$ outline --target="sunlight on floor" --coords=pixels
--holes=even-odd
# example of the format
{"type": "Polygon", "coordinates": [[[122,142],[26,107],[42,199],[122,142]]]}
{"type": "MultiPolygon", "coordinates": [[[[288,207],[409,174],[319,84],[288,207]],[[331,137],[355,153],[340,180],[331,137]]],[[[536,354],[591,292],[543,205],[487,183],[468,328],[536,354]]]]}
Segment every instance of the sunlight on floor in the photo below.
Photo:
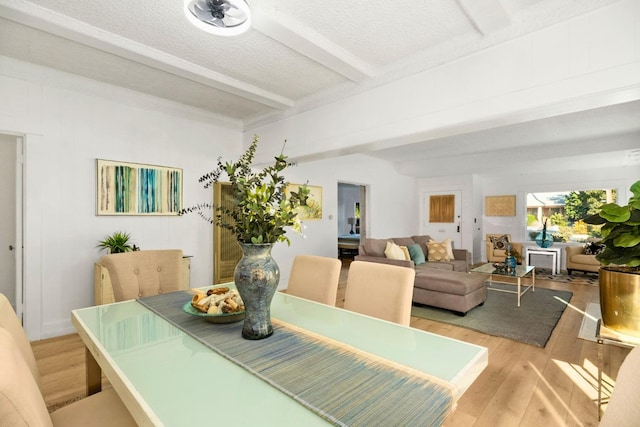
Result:
{"type": "Polygon", "coordinates": [[[530,368],[538,375],[539,379],[547,388],[547,392],[543,391],[540,386],[536,387],[535,392],[538,398],[545,403],[545,407],[549,412],[558,425],[565,425],[565,417],[557,412],[554,408],[554,405],[549,397],[555,398],[567,412],[568,416],[572,418],[578,425],[582,425],[580,421],[565,402],[544,377],[540,371],[531,363],[529,362],[530,368]]]}

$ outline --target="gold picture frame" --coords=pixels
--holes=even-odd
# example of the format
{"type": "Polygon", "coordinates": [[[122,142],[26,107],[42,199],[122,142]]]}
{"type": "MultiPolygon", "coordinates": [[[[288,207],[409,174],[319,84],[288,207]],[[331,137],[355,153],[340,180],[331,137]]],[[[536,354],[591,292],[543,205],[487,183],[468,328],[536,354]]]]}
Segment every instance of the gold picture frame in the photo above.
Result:
{"type": "Polygon", "coordinates": [[[485,196],[485,216],[516,216],[516,195],[502,195],[500,196],[485,196]]]}
{"type": "MultiPolygon", "coordinates": [[[[301,221],[305,221],[322,220],[322,186],[315,186],[307,185],[309,192],[309,196],[307,202],[307,206],[302,206],[298,207],[298,214],[301,221]]],[[[289,184],[285,189],[285,195],[287,199],[292,191],[297,191],[303,184],[289,184]]]]}

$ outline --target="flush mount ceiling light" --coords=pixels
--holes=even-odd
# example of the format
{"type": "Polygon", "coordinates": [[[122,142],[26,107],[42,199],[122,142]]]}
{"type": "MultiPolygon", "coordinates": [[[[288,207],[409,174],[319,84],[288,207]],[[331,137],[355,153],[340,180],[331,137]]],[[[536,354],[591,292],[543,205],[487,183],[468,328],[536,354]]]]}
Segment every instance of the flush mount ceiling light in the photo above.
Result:
{"type": "Polygon", "coordinates": [[[216,35],[227,36],[231,36],[240,34],[246,31],[251,25],[251,13],[248,4],[243,0],[184,0],[184,7],[185,14],[190,22],[197,27],[205,31],[216,35]]]}

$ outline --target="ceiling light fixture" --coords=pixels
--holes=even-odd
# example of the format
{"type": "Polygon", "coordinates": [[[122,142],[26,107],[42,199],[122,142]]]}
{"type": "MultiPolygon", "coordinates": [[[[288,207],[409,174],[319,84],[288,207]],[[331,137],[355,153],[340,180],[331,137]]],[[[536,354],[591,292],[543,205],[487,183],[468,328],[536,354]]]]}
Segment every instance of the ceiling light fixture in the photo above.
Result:
{"type": "Polygon", "coordinates": [[[251,12],[246,0],[184,0],[184,11],[187,18],[193,25],[205,31],[216,35],[227,36],[231,36],[238,35],[246,31],[251,25],[251,12]]]}

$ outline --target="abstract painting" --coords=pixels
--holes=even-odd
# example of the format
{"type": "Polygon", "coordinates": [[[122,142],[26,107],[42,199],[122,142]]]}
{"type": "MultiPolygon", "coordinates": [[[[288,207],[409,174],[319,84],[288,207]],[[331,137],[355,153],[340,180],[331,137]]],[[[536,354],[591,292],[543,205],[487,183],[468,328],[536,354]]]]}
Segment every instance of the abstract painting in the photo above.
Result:
{"type": "Polygon", "coordinates": [[[177,215],[182,208],[182,192],[183,174],[182,169],[169,167],[114,161],[97,159],[97,215],[177,215]]]}

